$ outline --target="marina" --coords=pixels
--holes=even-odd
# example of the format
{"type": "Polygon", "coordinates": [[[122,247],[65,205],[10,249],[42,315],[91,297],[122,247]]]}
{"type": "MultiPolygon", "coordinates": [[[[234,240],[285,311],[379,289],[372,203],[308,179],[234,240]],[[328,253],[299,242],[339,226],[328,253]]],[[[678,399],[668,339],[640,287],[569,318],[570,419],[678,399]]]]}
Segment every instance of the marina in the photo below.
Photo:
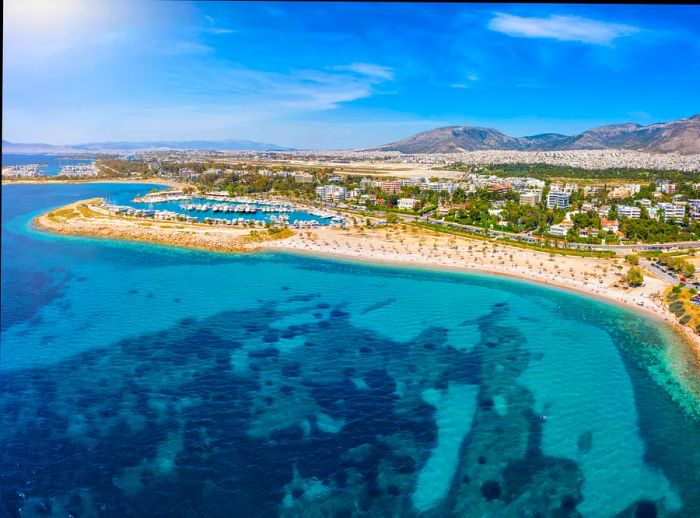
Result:
{"type": "Polygon", "coordinates": [[[119,214],[131,216],[162,218],[191,222],[198,222],[217,225],[263,225],[292,226],[296,228],[311,228],[319,226],[342,226],[347,224],[346,219],[340,214],[333,211],[304,206],[300,204],[282,200],[247,197],[235,197],[217,191],[196,195],[190,195],[181,191],[172,190],[155,192],[135,197],[131,200],[117,204],[108,200],[106,206],[119,206],[119,214]]]}

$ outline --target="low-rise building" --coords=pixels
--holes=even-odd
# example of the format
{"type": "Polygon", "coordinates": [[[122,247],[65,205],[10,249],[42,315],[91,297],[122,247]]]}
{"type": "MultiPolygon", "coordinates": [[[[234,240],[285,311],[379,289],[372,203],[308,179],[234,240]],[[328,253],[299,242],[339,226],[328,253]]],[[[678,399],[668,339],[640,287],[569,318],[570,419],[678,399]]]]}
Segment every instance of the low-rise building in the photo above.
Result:
{"type": "Polygon", "coordinates": [[[413,210],[417,207],[419,203],[417,199],[413,198],[400,198],[397,202],[397,208],[404,210],[413,210]]]}
{"type": "Polygon", "coordinates": [[[402,185],[396,180],[391,181],[386,181],[381,184],[381,190],[386,193],[391,194],[396,194],[400,193],[402,185]]]}
{"type": "Polygon", "coordinates": [[[675,184],[667,182],[660,182],[657,187],[657,190],[665,194],[671,195],[675,192],[676,186],[675,184]]]}
{"type": "Polygon", "coordinates": [[[673,203],[659,203],[658,205],[659,209],[663,212],[664,218],[666,221],[678,223],[682,222],[685,216],[685,206],[673,203]]]}
{"type": "Polygon", "coordinates": [[[641,185],[637,184],[623,184],[614,188],[608,193],[608,197],[612,199],[622,199],[629,198],[633,196],[638,193],[641,189],[641,185]]]}
{"type": "Polygon", "coordinates": [[[636,206],[624,205],[620,205],[617,209],[620,217],[624,217],[632,219],[639,219],[641,216],[641,208],[636,206]]]}
{"type": "Polygon", "coordinates": [[[298,183],[313,183],[314,176],[310,173],[302,171],[296,171],[293,175],[294,181],[298,183]]]}
{"type": "Polygon", "coordinates": [[[596,210],[600,218],[606,217],[607,219],[611,207],[609,205],[605,205],[600,207],[596,210]]]}
{"type": "Polygon", "coordinates": [[[521,193],[519,201],[520,205],[536,206],[541,202],[542,192],[538,190],[531,190],[529,191],[525,191],[521,193]]]}
{"type": "Polygon", "coordinates": [[[488,192],[499,193],[504,193],[509,191],[510,190],[510,186],[502,184],[498,184],[496,185],[492,185],[487,188],[488,192]]]}
{"type": "Polygon", "coordinates": [[[558,237],[566,237],[570,229],[573,228],[573,223],[570,221],[564,221],[559,224],[551,225],[548,232],[550,235],[558,237]]]}
{"type": "Polygon", "coordinates": [[[619,228],[619,224],[618,220],[610,220],[605,217],[601,218],[601,229],[607,232],[609,231],[612,232],[618,232],[619,228]]]}
{"type": "Polygon", "coordinates": [[[334,185],[325,185],[316,187],[316,194],[320,199],[324,201],[337,202],[342,201],[346,199],[347,191],[345,187],[334,185]]]}

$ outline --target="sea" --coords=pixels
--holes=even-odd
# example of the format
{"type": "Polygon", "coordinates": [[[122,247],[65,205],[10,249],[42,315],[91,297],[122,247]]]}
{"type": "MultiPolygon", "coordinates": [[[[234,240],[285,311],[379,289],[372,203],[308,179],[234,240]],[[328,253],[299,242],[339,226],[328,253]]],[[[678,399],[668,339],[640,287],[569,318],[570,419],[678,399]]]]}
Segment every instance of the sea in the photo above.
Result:
{"type": "Polygon", "coordinates": [[[48,235],[31,227],[32,219],[43,212],[80,199],[101,196],[128,199],[154,186],[119,184],[11,185],[2,187],[2,293],[0,349],[0,516],[252,516],[418,516],[609,517],[700,516],[700,368],[683,341],[661,324],[628,309],[533,283],[475,274],[347,262],[283,253],[228,255],[93,238],[48,235]]]}
{"type": "Polygon", "coordinates": [[[2,166],[37,164],[42,166],[40,169],[43,175],[54,176],[59,174],[62,166],[67,165],[78,165],[90,163],[93,159],[71,155],[59,154],[30,154],[2,153],[2,166]]]}

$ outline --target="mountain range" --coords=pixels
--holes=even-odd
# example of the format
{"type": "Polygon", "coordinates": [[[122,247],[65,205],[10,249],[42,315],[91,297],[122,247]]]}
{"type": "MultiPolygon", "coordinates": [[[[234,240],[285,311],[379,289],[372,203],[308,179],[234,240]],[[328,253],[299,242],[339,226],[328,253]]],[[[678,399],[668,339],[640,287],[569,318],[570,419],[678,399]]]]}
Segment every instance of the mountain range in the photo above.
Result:
{"type": "Polygon", "coordinates": [[[547,133],[523,137],[511,137],[495,129],[469,126],[455,126],[443,127],[420,133],[405,139],[373,149],[377,151],[398,151],[402,153],[446,153],[481,150],[511,150],[534,151],[570,150],[626,149],[662,153],[674,152],[684,154],[700,154],[700,114],[691,117],[668,122],[645,125],[630,123],[616,124],[598,127],[572,136],[555,133],[547,133]]]}
{"type": "MultiPolygon", "coordinates": [[[[572,136],[555,133],[547,133],[523,137],[512,137],[492,128],[468,126],[449,126],[426,131],[396,142],[372,149],[372,151],[398,151],[402,153],[448,153],[481,150],[509,150],[532,151],[621,149],[637,150],[661,153],[700,154],[700,114],[687,118],[644,126],[636,123],[626,123],[601,126],[572,136]]],[[[224,140],[155,141],[122,141],[89,143],[70,145],[55,145],[40,143],[13,143],[2,139],[2,153],[48,153],[121,152],[151,150],[212,150],[289,151],[293,149],[272,144],[243,140],[228,139],[224,140]]]]}
{"type": "Polygon", "coordinates": [[[177,141],[147,141],[135,142],[123,141],[90,143],[70,145],[55,145],[40,143],[13,143],[2,139],[2,153],[55,153],[94,152],[158,150],[178,150],[182,149],[193,150],[211,150],[215,151],[234,150],[269,151],[285,151],[291,149],[276,145],[245,140],[226,139],[213,141],[203,140],[177,141]]]}

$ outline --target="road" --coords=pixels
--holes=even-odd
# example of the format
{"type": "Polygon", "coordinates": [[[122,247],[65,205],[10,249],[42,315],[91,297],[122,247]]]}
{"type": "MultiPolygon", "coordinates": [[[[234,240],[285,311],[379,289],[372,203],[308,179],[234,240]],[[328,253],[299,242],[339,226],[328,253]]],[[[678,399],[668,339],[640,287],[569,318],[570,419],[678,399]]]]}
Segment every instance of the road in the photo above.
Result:
{"type": "MultiPolygon", "coordinates": [[[[489,229],[468,225],[431,218],[396,213],[396,215],[405,221],[412,221],[416,222],[420,221],[447,227],[459,229],[491,237],[501,237],[531,243],[543,243],[547,239],[534,237],[523,233],[514,233],[489,229]]],[[[700,248],[700,241],[686,241],[684,242],[678,242],[659,244],[644,244],[614,245],[575,243],[566,243],[566,248],[570,249],[627,252],[642,250],[663,250],[695,248],[700,248]]],[[[386,213],[375,212],[371,212],[378,217],[386,217],[386,213]]]]}
{"type": "MultiPolygon", "coordinates": [[[[392,213],[406,222],[423,222],[462,230],[490,237],[500,237],[534,244],[547,242],[553,239],[534,237],[524,233],[515,233],[483,228],[475,226],[446,221],[424,216],[396,213],[392,213]]],[[[634,251],[655,250],[668,250],[679,249],[700,248],[700,241],[685,241],[680,242],[648,244],[612,245],[576,243],[567,242],[564,247],[571,249],[605,251],[614,251],[620,253],[626,253],[634,251]]],[[[377,218],[386,219],[387,213],[383,211],[376,211],[361,209],[364,214],[369,214],[377,218]]],[[[319,205],[332,209],[338,209],[336,204],[320,201],[319,205]]],[[[353,209],[343,209],[355,213],[361,218],[363,214],[357,214],[360,211],[353,209]]]]}

